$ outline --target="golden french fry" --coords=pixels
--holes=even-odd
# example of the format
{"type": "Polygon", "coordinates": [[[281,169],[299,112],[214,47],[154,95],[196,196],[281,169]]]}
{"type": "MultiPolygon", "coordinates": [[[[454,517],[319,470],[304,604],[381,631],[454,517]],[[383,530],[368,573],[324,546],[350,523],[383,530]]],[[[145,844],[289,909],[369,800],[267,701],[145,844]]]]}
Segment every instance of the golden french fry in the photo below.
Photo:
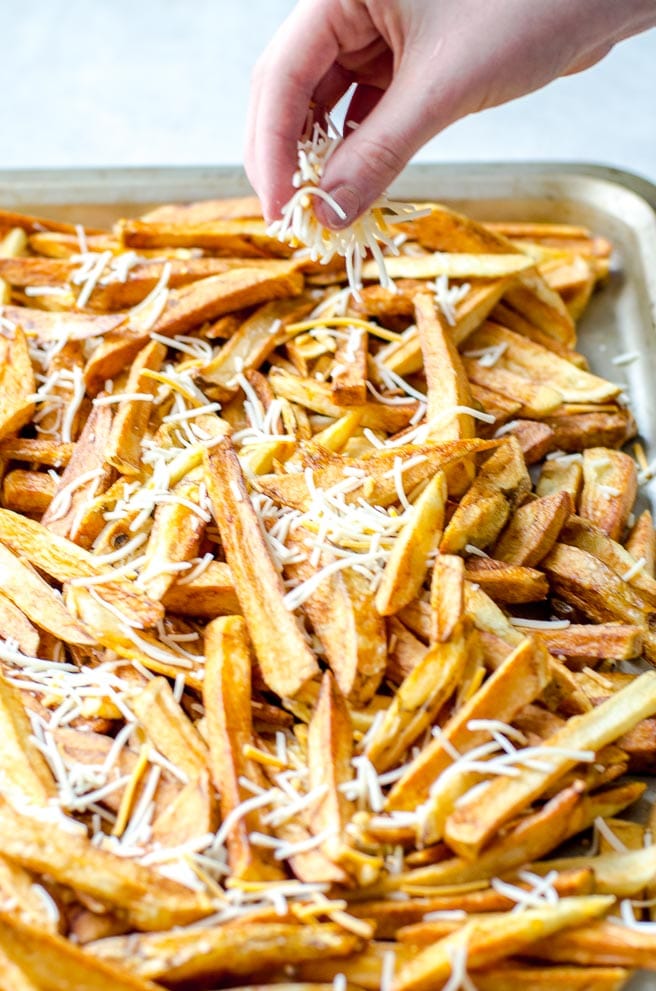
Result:
{"type": "Polygon", "coordinates": [[[108,987],[121,991],[157,991],[161,986],[135,975],[133,967],[122,967],[99,959],[64,938],[22,921],[16,913],[0,910],[0,943],[3,952],[19,971],[26,976],[27,983],[12,985],[18,991],[23,988],[27,991],[31,987],[53,991],[74,987],[83,988],[87,991],[104,991],[108,987]]]}
{"type": "Polygon", "coordinates": [[[228,441],[222,441],[208,453],[206,463],[206,482],[213,508],[221,533],[227,558],[252,642],[265,679],[273,691],[282,696],[293,696],[316,674],[318,667],[302,636],[297,620],[284,605],[282,582],[273,564],[251,503],[237,456],[228,441]],[[270,622],[274,625],[277,635],[272,641],[269,630],[270,622]]]}
{"type": "Polygon", "coordinates": [[[605,913],[614,902],[611,898],[591,895],[560,900],[556,906],[530,909],[514,915],[496,914],[470,922],[452,936],[448,936],[417,954],[413,960],[403,966],[393,983],[394,991],[426,991],[435,987],[437,982],[446,980],[453,971],[453,954],[462,951],[470,967],[480,967],[523,950],[528,945],[561,929],[575,926],[605,913]]]}
{"type": "Polygon", "coordinates": [[[541,770],[525,768],[517,779],[494,780],[485,786],[485,796],[462,802],[447,820],[445,835],[450,846],[465,857],[472,857],[498,829],[499,825],[512,817],[513,813],[539,795],[579,761],[581,751],[594,753],[632,728],[639,720],[656,713],[656,672],[646,672],[594,710],[570,720],[564,728],[542,743],[540,760],[545,766],[541,770]]]}
{"type": "MultiPolygon", "coordinates": [[[[244,776],[258,784],[257,766],[244,755],[245,747],[252,742],[252,728],[249,704],[251,672],[249,642],[245,621],[240,617],[221,617],[209,623],[205,632],[206,670],[203,688],[206,711],[210,769],[215,787],[220,795],[221,811],[224,822],[231,821],[241,803],[246,797],[240,779],[244,776]]],[[[250,835],[253,830],[261,830],[259,813],[254,810],[235,820],[226,839],[231,872],[236,878],[273,879],[283,876],[280,869],[251,843],[250,835]]]]}
{"type": "Polygon", "coordinates": [[[447,496],[446,477],[442,471],[437,471],[415,503],[413,514],[397,538],[376,593],[375,604],[377,611],[382,615],[391,615],[414,599],[420,591],[427,570],[429,555],[436,548],[442,532],[447,496]]]}

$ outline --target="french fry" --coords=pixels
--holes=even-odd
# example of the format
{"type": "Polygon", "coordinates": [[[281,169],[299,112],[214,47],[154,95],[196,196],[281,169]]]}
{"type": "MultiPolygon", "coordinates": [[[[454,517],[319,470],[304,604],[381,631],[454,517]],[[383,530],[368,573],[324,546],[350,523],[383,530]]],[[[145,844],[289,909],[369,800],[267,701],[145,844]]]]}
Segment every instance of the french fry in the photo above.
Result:
{"type": "Polygon", "coordinates": [[[0,543],[0,567],[3,578],[3,593],[30,619],[41,627],[58,636],[66,642],[81,645],[90,645],[93,641],[83,627],[69,612],[51,587],[38,574],[31,566],[15,556],[4,544],[0,543]]]}
{"type": "Polygon", "coordinates": [[[523,603],[539,601],[546,598],[549,590],[548,582],[543,574],[535,569],[516,565],[508,565],[489,558],[482,558],[474,556],[466,560],[465,577],[468,581],[476,582],[494,601],[508,603],[523,603]]]}
{"type": "Polygon", "coordinates": [[[583,452],[583,487],[579,501],[579,514],[594,523],[612,538],[618,540],[623,532],[637,492],[637,473],[634,460],[627,455],[620,452],[596,448],[592,448],[583,452]]]}
{"type": "Polygon", "coordinates": [[[254,647],[266,681],[274,692],[282,696],[294,696],[318,671],[315,659],[303,640],[298,623],[284,605],[282,583],[271,560],[250,501],[244,479],[235,453],[227,441],[222,441],[207,455],[206,468],[207,487],[225,547],[227,560],[233,574],[236,589],[254,647]],[[272,621],[278,633],[275,643],[268,636],[268,625],[272,621]],[[288,667],[287,660],[294,656],[294,670],[288,667]]]}
{"type": "Polygon", "coordinates": [[[206,771],[208,766],[208,752],[207,747],[198,732],[175,700],[168,682],[164,678],[158,677],[152,679],[134,699],[132,704],[135,714],[146,731],[150,740],[157,749],[192,780],[198,777],[206,771]]]}
{"type": "Polygon", "coordinates": [[[46,991],[61,991],[65,988],[79,987],[92,991],[100,991],[110,986],[118,991],[157,991],[161,986],[136,976],[131,967],[121,967],[98,959],[67,940],[22,921],[16,914],[0,910],[0,943],[2,951],[26,978],[27,983],[11,985],[17,989],[42,988],[46,991]]]}
{"type": "Polygon", "coordinates": [[[308,926],[269,922],[229,927],[205,927],[178,933],[155,933],[138,937],[117,937],[92,944],[89,948],[100,960],[117,965],[129,963],[141,980],[161,977],[178,982],[183,980],[248,975],[270,971],[273,967],[328,957],[348,957],[358,946],[357,938],[332,924],[308,926]]]}
{"type": "Polygon", "coordinates": [[[404,753],[432,722],[436,714],[457,687],[465,667],[468,653],[472,648],[472,627],[462,620],[456,627],[448,641],[435,643],[427,652],[400,686],[377,731],[368,740],[365,753],[379,771],[383,771],[399,763],[404,753]]]}
{"type": "Polygon", "coordinates": [[[517,779],[495,780],[486,786],[485,803],[480,800],[463,802],[450,816],[446,825],[446,839],[452,848],[466,857],[474,856],[502,823],[508,821],[516,810],[536,797],[578,762],[577,753],[588,750],[597,751],[629,730],[641,719],[652,715],[656,710],[656,673],[646,672],[599,707],[568,722],[566,726],[543,744],[544,770],[525,769],[517,779]]]}
{"type": "Polygon", "coordinates": [[[318,801],[311,814],[312,826],[315,833],[324,833],[328,835],[321,848],[329,859],[339,862],[343,859],[345,838],[344,830],[353,812],[352,803],[348,801],[342,790],[344,785],[352,779],[352,728],[347,706],[332,675],[328,672],[324,675],[316,707],[308,729],[308,766],[310,788],[326,787],[326,794],[318,801]]]}
{"type": "Polygon", "coordinates": [[[652,933],[633,931],[626,926],[616,924],[609,920],[603,920],[581,928],[577,927],[568,932],[555,934],[548,940],[540,940],[525,951],[525,955],[537,959],[566,962],[578,965],[596,965],[636,967],[654,970],[656,958],[656,936],[652,933]]]}
{"type": "Polygon", "coordinates": [[[212,560],[201,574],[189,580],[175,581],[169,586],[163,597],[163,605],[173,613],[189,616],[210,618],[225,614],[240,614],[240,608],[235,589],[231,571],[225,563],[212,560]]]}
{"type": "Polygon", "coordinates": [[[66,833],[54,830],[49,823],[17,812],[3,800],[0,804],[0,827],[3,837],[3,852],[5,856],[32,871],[49,874],[56,880],[74,887],[107,905],[112,905],[137,929],[156,929],[188,923],[209,914],[211,910],[209,900],[143,866],[127,862],[120,857],[92,846],[87,837],[79,833],[66,833]]]}
{"type": "Polygon", "coordinates": [[[446,477],[442,471],[437,471],[415,503],[413,515],[397,539],[375,596],[376,609],[382,615],[391,615],[415,598],[421,589],[427,568],[429,555],[439,541],[442,532],[447,494],[446,477]]]}
{"type": "Polygon", "coordinates": [[[468,724],[473,719],[484,719],[490,716],[503,720],[511,719],[515,712],[539,695],[548,680],[546,650],[527,637],[481,688],[443,728],[441,733],[412,761],[404,774],[391,790],[388,799],[388,809],[407,809],[426,798],[431,785],[438,775],[448,767],[452,760],[445,742],[460,750],[473,747],[489,738],[486,731],[469,729],[468,724]]]}
{"type": "Polygon", "coordinates": [[[579,368],[541,345],[496,323],[487,320],[467,341],[467,351],[497,348],[502,351],[494,367],[505,368],[533,382],[546,384],[557,391],[565,402],[592,402],[602,403],[613,399],[621,392],[620,387],[579,368]]]}
{"type": "MultiPolygon", "coordinates": [[[[386,268],[391,278],[430,279],[442,276],[459,279],[478,278],[499,278],[510,274],[521,273],[533,267],[532,259],[519,253],[506,255],[500,253],[488,255],[481,253],[471,254],[463,253],[455,253],[445,256],[441,251],[437,253],[417,256],[407,256],[392,257],[386,260],[386,268]]],[[[362,275],[365,280],[378,277],[376,265],[370,261],[363,265],[362,275]]]]}
{"type": "MultiPolygon", "coordinates": [[[[366,581],[353,570],[344,570],[331,575],[314,590],[305,601],[304,608],[325,651],[327,659],[343,695],[352,703],[364,703],[370,700],[380,684],[385,668],[387,641],[384,621],[374,606],[374,599],[366,581]]],[[[318,572],[308,561],[287,565],[286,574],[302,580],[310,580],[318,572]]]]}
{"type": "Polygon", "coordinates": [[[38,649],[40,638],[38,630],[29,620],[22,610],[15,605],[12,600],[0,592],[0,636],[5,640],[11,640],[15,642],[23,653],[30,656],[36,656],[38,649]]]}
{"type": "Polygon", "coordinates": [[[11,800],[22,801],[26,800],[37,806],[45,807],[50,799],[54,799],[56,790],[52,775],[42,755],[35,745],[28,716],[23,707],[19,691],[0,672],[0,713],[2,718],[3,732],[0,742],[0,772],[2,792],[3,796],[11,800]]]}
{"type": "Polygon", "coordinates": [[[613,903],[613,899],[600,896],[582,896],[578,898],[561,899],[557,906],[526,910],[518,915],[495,915],[468,923],[456,933],[441,940],[417,954],[413,961],[405,964],[394,981],[393,988],[397,991],[426,991],[450,976],[453,969],[453,953],[462,948],[465,952],[469,967],[481,967],[522,950],[536,940],[605,913],[613,903]]]}
{"type": "Polygon", "coordinates": [[[50,475],[40,471],[30,471],[19,469],[14,469],[6,474],[2,483],[2,503],[4,507],[27,515],[39,518],[47,511],[56,492],[57,484],[50,475]]]}
{"type": "Polygon", "coordinates": [[[449,639],[456,624],[464,613],[465,567],[463,559],[459,556],[437,553],[431,578],[430,601],[431,626],[429,637],[431,642],[444,642],[449,639]]]}
{"type": "MultiPolygon", "coordinates": [[[[206,661],[207,667],[203,689],[207,716],[210,768],[214,785],[220,795],[221,811],[224,822],[235,816],[235,812],[245,797],[240,780],[243,776],[257,781],[258,775],[253,763],[245,757],[244,749],[252,741],[252,728],[249,709],[250,679],[250,646],[244,620],[240,617],[224,617],[211,621],[205,632],[206,661]]],[[[261,830],[258,811],[254,810],[237,819],[227,837],[227,848],[232,873],[237,878],[275,879],[282,876],[280,869],[251,844],[250,835],[254,829],[261,830]]]]}
{"type": "Polygon", "coordinates": [[[35,392],[35,380],[24,331],[17,325],[13,331],[5,330],[0,336],[0,439],[15,433],[33,418],[34,402],[28,397],[35,392]]]}
{"type": "Polygon", "coordinates": [[[539,498],[518,508],[494,547],[494,557],[507,563],[525,567],[533,567],[539,563],[554,545],[563,526],[573,510],[573,502],[568,492],[562,490],[550,495],[539,498]]]}
{"type": "Polygon", "coordinates": [[[656,533],[654,529],[652,515],[649,510],[644,510],[633,525],[625,544],[626,549],[636,561],[643,560],[643,572],[651,577],[655,576],[656,554],[656,533]]]}
{"type": "Polygon", "coordinates": [[[467,544],[472,544],[482,549],[494,541],[507,521],[510,511],[522,502],[530,487],[529,477],[518,443],[513,439],[507,439],[485,462],[468,491],[462,499],[447,526],[440,544],[440,552],[445,553],[456,553],[464,549],[467,544]]]}

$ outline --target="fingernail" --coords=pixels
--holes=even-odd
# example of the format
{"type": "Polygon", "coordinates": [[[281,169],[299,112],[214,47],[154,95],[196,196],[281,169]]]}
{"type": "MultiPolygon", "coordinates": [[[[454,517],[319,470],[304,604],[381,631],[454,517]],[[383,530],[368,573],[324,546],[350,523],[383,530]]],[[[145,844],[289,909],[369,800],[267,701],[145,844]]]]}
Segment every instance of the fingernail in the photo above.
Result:
{"type": "Polygon", "coordinates": [[[353,187],[346,185],[340,185],[329,191],[329,195],[341,209],[341,214],[331,207],[329,203],[323,200],[316,206],[316,213],[319,220],[326,226],[333,229],[341,229],[350,225],[357,217],[360,211],[360,198],[357,192],[353,187]]]}

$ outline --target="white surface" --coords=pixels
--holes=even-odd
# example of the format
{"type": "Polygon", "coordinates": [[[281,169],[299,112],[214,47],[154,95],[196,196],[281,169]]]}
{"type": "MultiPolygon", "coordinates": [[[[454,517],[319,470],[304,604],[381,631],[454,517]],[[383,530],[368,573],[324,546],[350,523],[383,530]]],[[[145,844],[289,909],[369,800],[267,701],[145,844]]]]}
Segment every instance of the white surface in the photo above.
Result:
{"type": "MultiPolygon", "coordinates": [[[[23,0],[4,13],[0,62],[0,167],[38,167],[95,165],[235,164],[242,159],[243,130],[251,66],[275,28],[293,5],[293,0],[70,0],[23,0]]],[[[656,129],[654,125],[653,94],[656,81],[656,29],[620,44],[602,63],[583,74],[555,82],[542,91],[508,105],[463,120],[429,143],[417,158],[422,161],[576,160],[616,165],[656,181],[656,129]]]]}

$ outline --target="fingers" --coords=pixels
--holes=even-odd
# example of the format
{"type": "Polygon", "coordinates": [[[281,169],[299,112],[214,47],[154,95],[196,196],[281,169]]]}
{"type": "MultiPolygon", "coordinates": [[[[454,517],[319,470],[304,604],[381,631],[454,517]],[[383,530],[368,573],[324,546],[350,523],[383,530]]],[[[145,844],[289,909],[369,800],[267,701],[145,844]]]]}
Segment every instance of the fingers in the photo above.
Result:
{"type": "Polygon", "coordinates": [[[327,20],[323,23],[314,5],[301,3],[274,38],[254,72],[248,118],[245,157],[246,170],[251,182],[261,199],[265,216],[269,219],[277,217],[292,191],[291,181],[296,165],[296,143],[302,132],[309,104],[316,87],[325,76],[337,55],[337,44],[327,20]]]}
{"type": "Polygon", "coordinates": [[[350,133],[328,163],[322,186],[339,204],[346,216],[340,219],[326,203],[318,203],[315,208],[318,218],[327,226],[337,229],[347,226],[376,201],[398,175],[412,156],[426,141],[449,123],[440,106],[431,100],[429,94],[424,98],[408,98],[409,86],[416,87],[417,80],[399,72],[388,90],[383,94],[365,86],[354,107],[354,117],[361,120],[359,127],[350,133]]]}

